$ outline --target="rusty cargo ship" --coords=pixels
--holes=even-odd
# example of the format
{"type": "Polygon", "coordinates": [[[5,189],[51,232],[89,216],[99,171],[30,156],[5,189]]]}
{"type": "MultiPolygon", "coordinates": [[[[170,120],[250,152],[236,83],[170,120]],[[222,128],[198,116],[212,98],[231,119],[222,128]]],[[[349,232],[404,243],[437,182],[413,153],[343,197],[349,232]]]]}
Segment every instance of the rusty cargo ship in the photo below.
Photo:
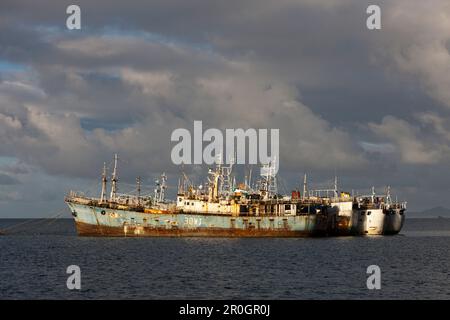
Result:
{"type": "Polygon", "coordinates": [[[361,210],[355,210],[355,200],[343,192],[338,196],[336,184],[333,197],[322,196],[316,191],[306,191],[306,178],[303,192],[295,191],[289,196],[279,194],[273,165],[265,165],[259,180],[253,187],[246,177],[245,181],[237,186],[231,175],[232,163],[227,166],[218,163],[215,168],[209,170],[207,184],[195,186],[184,173],[179,182],[176,201],[166,201],[167,178],[164,174],[156,182],[156,187],[152,196],[140,194],[140,179],[137,180],[136,194],[121,194],[117,192],[117,154],[111,179],[111,189],[108,198],[107,189],[106,164],[103,169],[101,195],[97,198],[71,191],[65,200],[69,207],[75,222],[78,235],[83,236],[155,237],[199,236],[216,237],[304,237],[367,234],[359,219],[361,210]]]}

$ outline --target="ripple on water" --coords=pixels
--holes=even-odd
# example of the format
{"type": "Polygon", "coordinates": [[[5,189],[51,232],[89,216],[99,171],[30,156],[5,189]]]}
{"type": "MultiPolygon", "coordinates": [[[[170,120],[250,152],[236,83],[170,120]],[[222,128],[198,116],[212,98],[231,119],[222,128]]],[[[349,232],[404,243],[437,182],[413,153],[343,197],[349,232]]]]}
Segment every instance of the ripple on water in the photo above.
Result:
{"type": "MultiPolygon", "coordinates": [[[[372,299],[449,299],[450,289],[450,219],[429,219],[425,221],[412,219],[406,221],[402,234],[398,236],[368,238],[356,237],[317,239],[252,239],[162,238],[129,239],[117,238],[85,238],[76,236],[72,221],[62,220],[36,230],[18,230],[13,234],[0,237],[0,298],[9,299],[35,298],[48,299],[135,299],[139,298],[160,299],[372,299]],[[69,291],[66,287],[66,267],[73,264],[79,265],[82,271],[82,291],[69,291]],[[382,289],[378,291],[366,289],[366,267],[371,264],[379,265],[382,272],[382,289]]],[[[12,222],[0,220],[0,229],[12,222]]]]}

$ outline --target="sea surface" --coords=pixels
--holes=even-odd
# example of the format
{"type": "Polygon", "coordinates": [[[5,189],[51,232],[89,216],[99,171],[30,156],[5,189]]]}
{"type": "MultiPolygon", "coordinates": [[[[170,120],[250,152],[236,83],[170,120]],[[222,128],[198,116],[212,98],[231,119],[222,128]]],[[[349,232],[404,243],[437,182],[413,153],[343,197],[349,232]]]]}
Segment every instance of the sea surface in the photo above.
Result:
{"type": "MultiPolygon", "coordinates": [[[[0,299],[450,299],[450,219],[407,219],[401,234],[394,236],[282,239],[270,238],[250,239],[194,238],[103,238],[77,237],[72,219],[36,220],[17,226],[5,235],[0,236],[0,299]],[[81,272],[81,290],[69,290],[65,284],[69,276],[66,272],[69,265],[79,265],[81,272]],[[381,272],[381,290],[368,290],[366,283],[369,276],[366,272],[369,265],[379,265],[381,272]]],[[[23,220],[0,219],[0,230],[27,221],[23,220]]]]}

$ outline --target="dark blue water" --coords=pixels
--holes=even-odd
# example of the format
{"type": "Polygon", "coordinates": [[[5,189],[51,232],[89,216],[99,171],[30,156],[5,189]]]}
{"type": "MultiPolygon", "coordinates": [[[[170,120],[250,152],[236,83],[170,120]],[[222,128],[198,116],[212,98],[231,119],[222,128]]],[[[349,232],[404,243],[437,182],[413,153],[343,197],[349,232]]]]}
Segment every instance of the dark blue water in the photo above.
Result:
{"type": "MultiPolygon", "coordinates": [[[[0,236],[0,299],[11,299],[222,299],[450,299],[450,219],[408,219],[400,235],[383,237],[358,237],[307,239],[230,239],[196,238],[101,238],[77,237],[72,220],[44,221],[36,225],[19,227],[11,234],[0,236]],[[381,268],[381,290],[368,290],[366,286],[366,267],[374,263],[381,268]],[[81,269],[81,290],[69,291],[66,286],[66,268],[70,265],[78,265],[81,269]]],[[[16,224],[18,220],[0,220],[0,229],[16,224]]]]}

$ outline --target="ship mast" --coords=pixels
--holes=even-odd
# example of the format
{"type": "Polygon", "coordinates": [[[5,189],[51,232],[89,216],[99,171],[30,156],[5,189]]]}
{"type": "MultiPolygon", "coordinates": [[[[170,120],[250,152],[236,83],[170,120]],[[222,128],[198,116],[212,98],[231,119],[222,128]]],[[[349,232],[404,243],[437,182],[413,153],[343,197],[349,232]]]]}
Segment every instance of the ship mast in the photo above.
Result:
{"type": "Polygon", "coordinates": [[[117,175],[117,161],[118,159],[117,154],[115,154],[114,159],[114,167],[111,181],[112,181],[111,191],[110,196],[110,201],[115,203],[117,191],[117,180],[118,182],[117,175]]]}
{"type": "Polygon", "coordinates": [[[208,196],[208,200],[209,202],[213,202],[217,200],[218,196],[218,191],[220,172],[219,173],[220,167],[220,165],[218,165],[218,168],[215,172],[211,169],[209,169],[209,174],[212,176],[208,178],[209,193],[208,196]]]}
{"type": "Polygon", "coordinates": [[[391,205],[392,204],[392,200],[390,190],[390,186],[387,186],[386,191],[386,203],[387,205],[391,205]]]}
{"type": "Polygon", "coordinates": [[[105,203],[106,201],[106,195],[107,189],[106,191],[107,185],[106,167],[106,163],[104,162],[103,170],[102,175],[102,186],[100,200],[100,204],[105,203]]]}
{"type": "Polygon", "coordinates": [[[305,172],[303,182],[303,200],[307,199],[306,198],[307,192],[307,175],[305,172]]]}
{"type": "Polygon", "coordinates": [[[160,194],[159,195],[159,202],[164,202],[165,200],[165,190],[167,189],[167,185],[166,184],[167,178],[164,172],[163,173],[161,176],[160,194]]]}
{"type": "Polygon", "coordinates": [[[160,178],[155,180],[156,187],[155,190],[155,202],[157,203],[164,202],[165,198],[165,190],[167,187],[166,183],[167,179],[165,173],[163,173],[160,178]]]}
{"type": "Polygon", "coordinates": [[[276,159],[275,159],[266,164],[264,164],[261,171],[262,181],[262,190],[264,193],[264,198],[267,199],[272,195],[277,195],[278,193],[277,183],[275,169],[275,163],[276,159]]]}
{"type": "Polygon", "coordinates": [[[335,176],[334,181],[334,196],[336,200],[338,197],[338,193],[337,180],[337,176],[335,176]]]}
{"type": "Polygon", "coordinates": [[[234,184],[234,183],[231,177],[232,170],[234,162],[234,158],[230,158],[229,166],[222,165],[224,166],[219,167],[220,191],[220,195],[224,195],[227,196],[231,194],[233,190],[234,184]]]}
{"type": "Polygon", "coordinates": [[[248,191],[252,190],[251,185],[251,183],[252,169],[251,164],[248,168],[247,174],[245,175],[244,184],[246,190],[248,191]]]}
{"type": "MultiPolygon", "coordinates": [[[[219,181],[222,182],[223,178],[222,169],[222,156],[220,153],[217,157],[216,164],[216,168],[215,170],[211,169],[210,168],[208,174],[209,172],[210,177],[208,177],[208,185],[209,189],[208,196],[208,201],[210,202],[214,202],[218,199],[219,193],[219,181]]],[[[231,166],[230,168],[229,167],[231,173],[231,166]]],[[[221,186],[223,183],[220,183],[221,186]]]]}
{"type": "Polygon", "coordinates": [[[138,202],[138,206],[140,206],[141,199],[140,194],[141,196],[141,178],[139,175],[136,179],[137,184],[138,202]]]}

